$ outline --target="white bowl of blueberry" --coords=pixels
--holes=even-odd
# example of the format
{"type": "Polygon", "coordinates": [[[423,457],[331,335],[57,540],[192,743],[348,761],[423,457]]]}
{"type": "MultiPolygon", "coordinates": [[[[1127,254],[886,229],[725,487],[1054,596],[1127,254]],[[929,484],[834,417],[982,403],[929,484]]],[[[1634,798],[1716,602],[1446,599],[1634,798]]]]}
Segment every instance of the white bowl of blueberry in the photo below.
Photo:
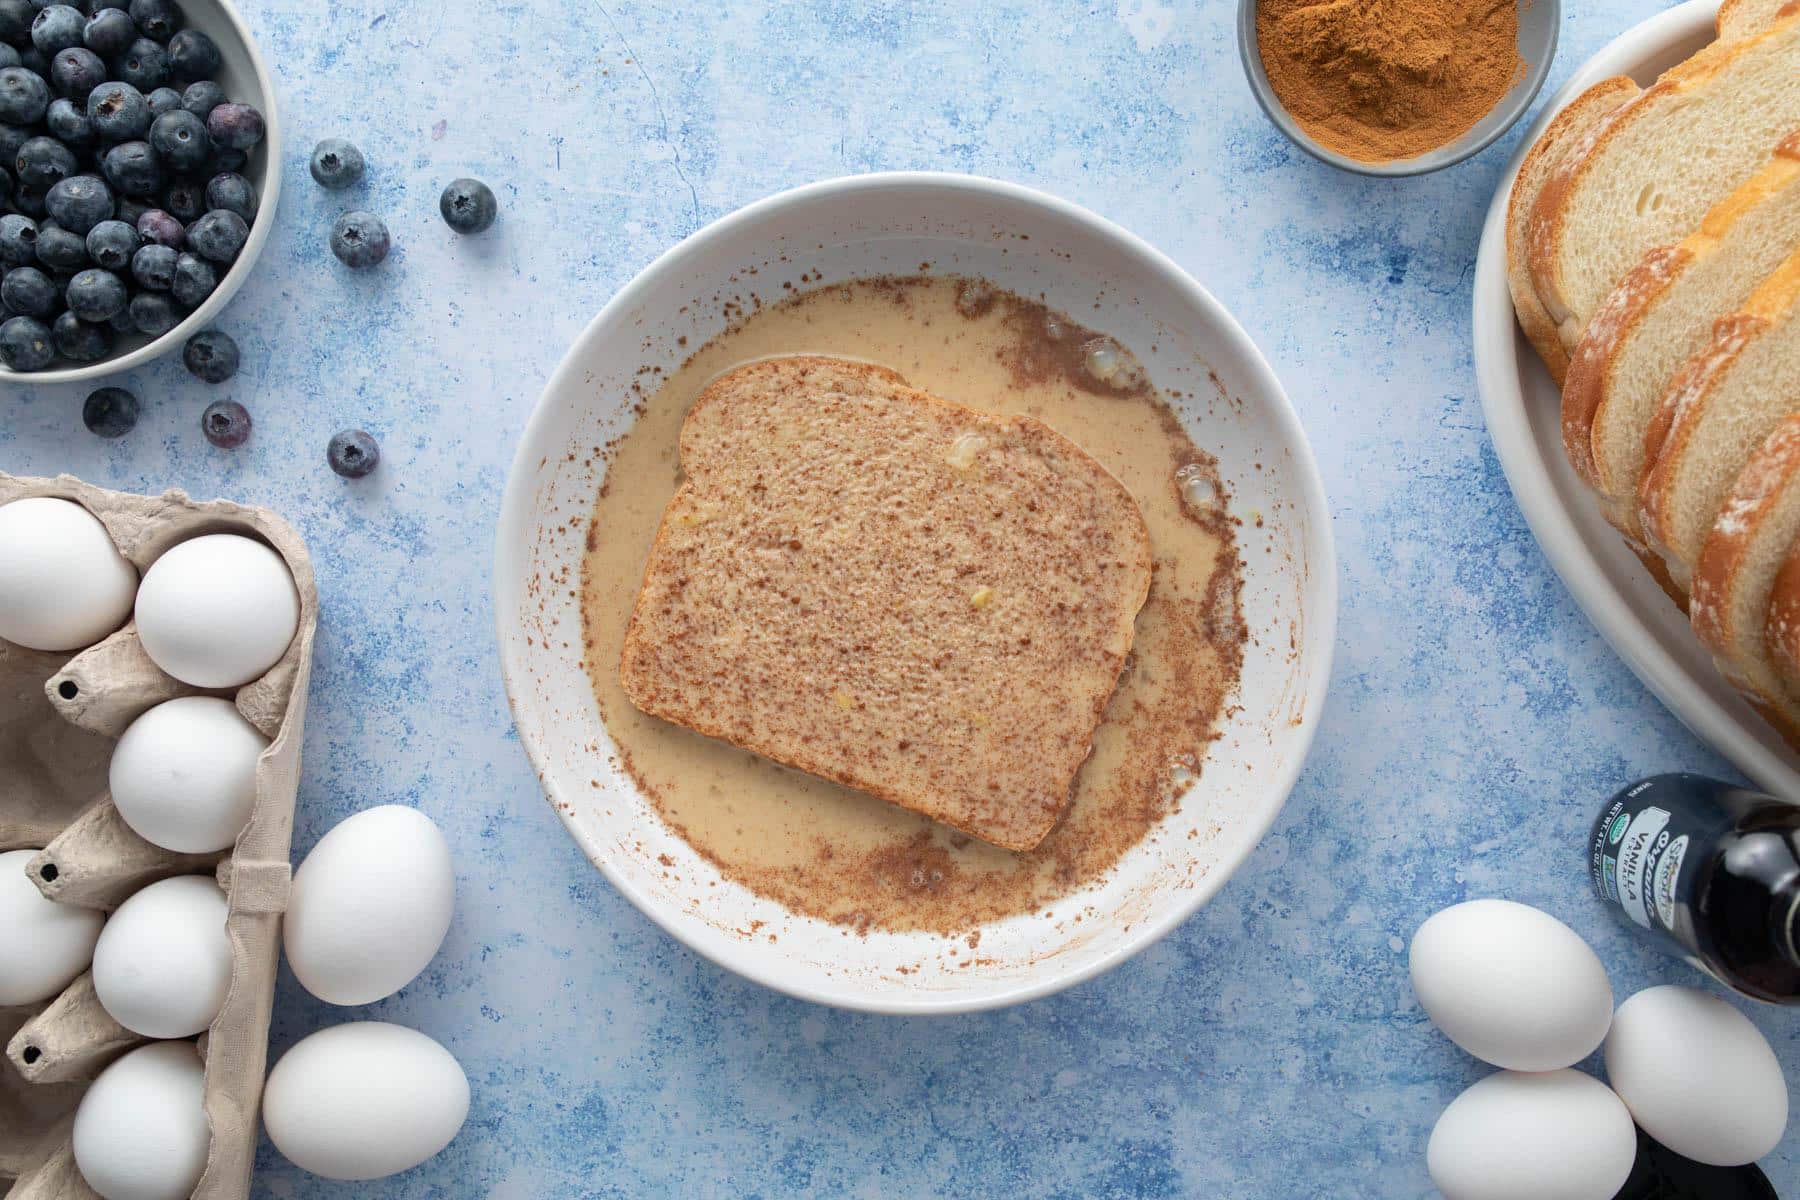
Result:
{"type": "Polygon", "coordinates": [[[281,143],[272,79],[243,21],[229,0],[81,0],[67,4],[0,0],[0,378],[37,383],[83,381],[139,365],[181,344],[213,319],[246,279],[271,230],[280,185],[281,143]]]}

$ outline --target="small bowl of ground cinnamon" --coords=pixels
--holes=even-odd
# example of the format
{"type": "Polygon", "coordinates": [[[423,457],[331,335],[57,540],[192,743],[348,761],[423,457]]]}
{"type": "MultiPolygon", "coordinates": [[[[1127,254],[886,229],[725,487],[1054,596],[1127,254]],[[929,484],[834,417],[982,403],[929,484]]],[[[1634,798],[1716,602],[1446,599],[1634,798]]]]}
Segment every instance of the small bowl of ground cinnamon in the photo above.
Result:
{"type": "Polygon", "coordinates": [[[1560,24],[1560,0],[1239,0],[1239,43],[1245,69],[1258,100],[1273,122],[1303,150],[1339,168],[1369,175],[1396,176],[1423,174],[1460,162],[1494,142],[1527,110],[1548,75],[1560,24]]]}

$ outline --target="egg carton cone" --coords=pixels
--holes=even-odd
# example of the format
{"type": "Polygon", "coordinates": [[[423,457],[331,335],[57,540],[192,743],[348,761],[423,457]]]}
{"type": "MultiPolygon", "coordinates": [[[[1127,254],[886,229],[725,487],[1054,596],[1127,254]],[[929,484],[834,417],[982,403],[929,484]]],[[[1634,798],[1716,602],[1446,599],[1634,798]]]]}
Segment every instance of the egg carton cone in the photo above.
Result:
{"type": "MultiPolygon", "coordinates": [[[[266,509],[219,501],[196,502],[177,490],[153,497],[107,491],[70,477],[22,478],[0,473],[0,506],[26,497],[59,497],[80,504],[99,520],[140,575],[168,548],[199,535],[226,532],[254,536],[279,552],[294,577],[301,603],[299,631],[282,659],[262,677],[233,692],[190,688],[155,667],[130,622],[96,645],[73,655],[42,653],[0,641],[0,850],[38,849],[25,869],[43,895],[57,902],[110,911],[147,883],[180,874],[214,873],[227,896],[233,974],[223,1008],[199,1043],[205,1066],[205,1106],[211,1134],[208,1163],[193,1200],[238,1200],[249,1195],[279,949],[280,923],[291,887],[290,843],[318,604],[312,565],[302,540],[284,521],[266,509]],[[154,847],[126,826],[108,793],[108,768],[115,741],[139,714],[166,700],[189,695],[226,696],[271,742],[257,763],[257,798],[249,821],[228,854],[187,855],[154,847]]],[[[73,1114],[87,1083],[119,1056],[145,1041],[113,1021],[98,1002],[90,975],[85,973],[47,1005],[0,1011],[0,1039],[8,1060],[0,1066],[0,1196],[7,1200],[83,1200],[94,1195],[75,1168],[70,1139],[73,1114]]]]}

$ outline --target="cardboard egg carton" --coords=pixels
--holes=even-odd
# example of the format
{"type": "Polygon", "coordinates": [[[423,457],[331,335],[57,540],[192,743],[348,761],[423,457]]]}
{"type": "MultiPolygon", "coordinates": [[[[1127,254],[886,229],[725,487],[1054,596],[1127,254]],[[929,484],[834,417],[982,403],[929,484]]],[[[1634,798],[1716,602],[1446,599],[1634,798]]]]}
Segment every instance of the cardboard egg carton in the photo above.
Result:
{"type": "MultiPolygon", "coordinates": [[[[194,1200],[225,1200],[249,1195],[283,914],[291,880],[289,854],[317,608],[316,586],[308,553],[296,533],[270,511],[223,501],[197,502],[176,490],[154,498],[103,490],[67,476],[47,480],[0,475],[0,505],[26,497],[55,496],[79,503],[99,519],[140,576],[171,546],[199,535],[228,531],[258,537],[282,554],[301,596],[299,634],[269,673],[234,692],[196,689],[167,676],[149,660],[132,621],[97,645],[73,655],[40,653],[0,641],[0,850],[42,848],[26,868],[43,895],[58,902],[111,910],[146,883],[180,874],[215,873],[227,896],[233,973],[224,1006],[199,1044],[205,1063],[205,1108],[212,1133],[208,1161],[194,1200]],[[163,850],[143,840],[125,824],[108,796],[108,769],[114,742],[137,716],[164,700],[195,693],[233,698],[239,711],[272,741],[257,766],[257,797],[249,822],[228,854],[190,855],[163,850]]],[[[6,1200],[76,1200],[94,1196],[75,1168],[69,1139],[73,1113],[87,1082],[126,1051],[146,1041],[113,1022],[96,998],[89,972],[46,1005],[28,1009],[0,1009],[0,1037],[8,1061],[0,1066],[0,1189],[6,1200]]]]}

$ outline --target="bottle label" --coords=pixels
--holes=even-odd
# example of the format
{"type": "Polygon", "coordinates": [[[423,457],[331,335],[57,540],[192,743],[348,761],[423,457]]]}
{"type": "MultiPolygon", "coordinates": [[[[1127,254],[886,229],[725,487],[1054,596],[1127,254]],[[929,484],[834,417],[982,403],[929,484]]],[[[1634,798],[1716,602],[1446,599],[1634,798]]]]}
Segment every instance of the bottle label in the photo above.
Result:
{"type": "Polygon", "coordinates": [[[1619,905],[1631,920],[1648,930],[1674,934],[1682,867],[1692,838],[1682,818],[1655,803],[1637,787],[1616,798],[1596,826],[1591,864],[1594,886],[1603,899],[1619,905]]]}

